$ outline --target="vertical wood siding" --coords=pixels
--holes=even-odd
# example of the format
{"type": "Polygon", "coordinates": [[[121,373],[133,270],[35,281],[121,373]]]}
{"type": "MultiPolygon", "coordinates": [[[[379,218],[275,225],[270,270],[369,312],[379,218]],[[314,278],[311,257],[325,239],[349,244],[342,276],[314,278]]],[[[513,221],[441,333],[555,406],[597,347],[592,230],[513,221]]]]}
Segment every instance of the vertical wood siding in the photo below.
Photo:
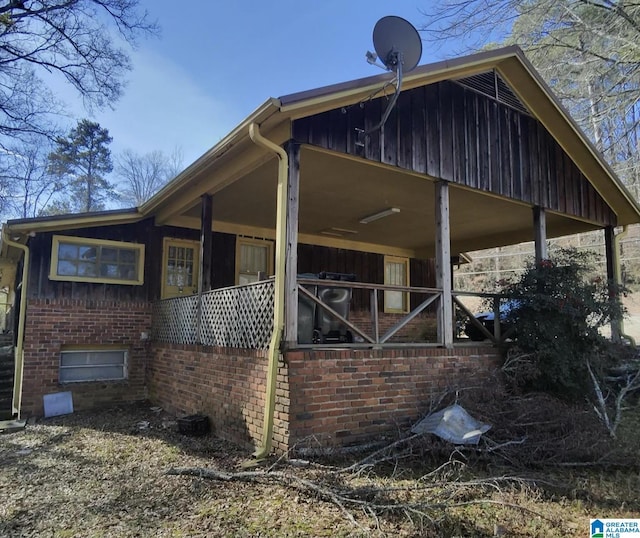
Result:
{"type": "Polygon", "coordinates": [[[357,145],[356,129],[370,129],[378,124],[387,104],[386,96],[344,109],[334,110],[294,121],[293,132],[297,141],[403,168],[496,194],[590,220],[602,225],[616,225],[616,216],[556,141],[536,119],[453,82],[446,81],[402,92],[383,129],[370,133],[365,140],[364,147],[357,145]]]}
{"type": "MultiPolygon", "coordinates": [[[[29,292],[29,298],[56,299],[130,301],[152,301],[160,298],[162,271],[162,253],[163,239],[167,237],[199,241],[199,230],[174,227],[156,227],[149,219],[135,224],[89,228],[59,232],[63,235],[138,243],[145,243],[145,263],[144,284],[139,286],[112,284],[57,281],[49,279],[52,239],[53,233],[41,233],[30,239],[31,258],[29,292]]],[[[342,249],[300,244],[298,254],[298,273],[318,273],[323,271],[347,273],[354,273],[360,282],[384,283],[384,255],[342,249]]],[[[214,232],[211,264],[213,288],[233,286],[235,282],[236,235],[214,232]]],[[[435,282],[433,263],[428,260],[410,260],[411,285],[433,287],[435,282]]],[[[360,290],[354,293],[355,304],[362,308],[369,308],[368,292],[360,290]]]]}

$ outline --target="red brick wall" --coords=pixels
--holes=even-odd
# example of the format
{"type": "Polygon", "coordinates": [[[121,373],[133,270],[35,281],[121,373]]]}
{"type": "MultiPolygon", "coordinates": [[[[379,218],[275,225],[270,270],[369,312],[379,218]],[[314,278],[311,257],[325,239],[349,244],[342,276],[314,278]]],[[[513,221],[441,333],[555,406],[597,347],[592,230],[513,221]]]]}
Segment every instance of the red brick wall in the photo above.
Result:
{"type": "MultiPolygon", "coordinates": [[[[301,439],[312,437],[326,445],[345,445],[367,440],[388,432],[396,432],[399,425],[409,426],[428,409],[432,396],[440,395],[444,390],[482,385],[498,364],[498,351],[488,347],[470,348],[452,350],[436,349],[356,350],[342,351],[290,351],[280,363],[277,381],[273,444],[276,451],[284,452],[301,439]]],[[[267,365],[267,351],[234,350],[225,348],[155,344],[147,371],[150,400],[179,416],[200,413],[207,415],[217,435],[247,446],[257,446],[262,438],[264,402],[267,365]]]]}
{"type": "MultiPolygon", "coordinates": [[[[267,367],[267,351],[241,350],[192,345],[187,346],[181,345],[153,343],[152,354],[147,373],[149,396],[152,401],[179,416],[201,413],[208,416],[212,427],[217,435],[245,446],[258,446],[262,438],[267,367]]],[[[287,450],[288,394],[286,368],[281,364],[278,379],[277,399],[274,426],[274,445],[281,450],[287,450]]]]}
{"type": "Polygon", "coordinates": [[[148,342],[141,339],[141,332],[151,332],[151,304],[146,302],[131,302],[64,299],[30,299],[27,305],[24,350],[24,369],[22,409],[24,416],[43,416],[43,395],[56,392],[71,391],[73,396],[74,409],[79,410],[103,405],[146,399],[145,372],[148,342]],[[124,346],[128,348],[128,379],[121,381],[86,382],[59,384],[60,353],[64,346],[99,345],[103,344],[124,346]]]}
{"type": "Polygon", "coordinates": [[[432,397],[442,394],[445,390],[476,386],[487,383],[498,364],[499,358],[497,350],[487,347],[447,350],[438,348],[353,351],[296,351],[287,353],[286,358],[291,398],[289,412],[289,442],[293,444],[310,436],[325,445],[346,445],[376,438],[385,433],[396,433],[399,426],[406,429],[428,410],[432,397]]]}

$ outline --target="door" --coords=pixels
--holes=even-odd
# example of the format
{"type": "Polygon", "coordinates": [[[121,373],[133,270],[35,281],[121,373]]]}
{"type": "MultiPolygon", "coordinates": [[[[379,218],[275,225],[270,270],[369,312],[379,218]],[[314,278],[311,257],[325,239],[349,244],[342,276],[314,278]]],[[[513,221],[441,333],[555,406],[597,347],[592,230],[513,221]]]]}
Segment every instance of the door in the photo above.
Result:
{"type": "Polygon", "coordinates": [[[196,241],[183,240],[170,238],[165,238],[163,242],[163,263],[162,286],[161,295],[163,299],[185,295],[190,295],[198,292],[198,281],[199,261],[200,243],[196,241]]]}

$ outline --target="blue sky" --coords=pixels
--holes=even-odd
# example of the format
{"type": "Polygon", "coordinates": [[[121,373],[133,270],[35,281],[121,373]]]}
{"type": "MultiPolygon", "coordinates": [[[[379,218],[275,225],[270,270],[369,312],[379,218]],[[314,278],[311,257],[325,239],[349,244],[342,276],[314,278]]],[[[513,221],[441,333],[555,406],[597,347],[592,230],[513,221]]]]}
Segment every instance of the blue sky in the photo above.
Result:
{"type": "MultiPolygon", "coordinates": [[[[372,31],[377,20],[386,15],[402,16],[418,27],[424,22],[419,0],[350,0],[326,0],[315,2],[276,0],[270,2],[197,0],[177,6],[174,0],[140,0],[161,26],[161,37],[144,40],[132,57],[134,65],[125,94],[112,111],[97,112],[90,117],[108,129],[114,140],[111,147],[114,154],[128,148],[142,154],[157,149],[170,153],[176,147],[181,148],[186,166],[211,147],[268,98],[352,79],[382,73],[380,69],[366,63],[366,50],[373,50],[372,31]]],[[[421,64],[441,59],[443,51],[431,51],[424,43],[421,64]]],[[[78,118],[90,115],[77,108],[78,118]]]]}

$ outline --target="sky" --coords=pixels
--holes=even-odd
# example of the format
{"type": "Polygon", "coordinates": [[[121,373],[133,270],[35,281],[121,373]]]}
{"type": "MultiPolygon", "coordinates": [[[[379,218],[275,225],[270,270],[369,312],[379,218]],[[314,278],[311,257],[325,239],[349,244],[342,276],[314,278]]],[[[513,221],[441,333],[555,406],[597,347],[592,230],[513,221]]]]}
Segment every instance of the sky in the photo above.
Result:
{"type": "MultiPolygon", "coordinates": [[[[72,114],[78,118],[88,117],[108,129],[113,139],[111,148],[114,155],[127,148],[141,154],[157,150],[169,154],[177,148],[182,152],[185,167],[214,145],[267,99],[326,85],[382,73],[381,69],[367,63],[365,56],[367,50],[373,51],[372,32],[377,20],[386,15],[401,16],[418,28],[426,19],[420,11],[420,0],[327,0],[319,1],[273,0],[269,2],[254,0],[196,0],[177,6],[175,0],[141,0],[141,4],[161,26],[161,37],[142,40],[132,56],[133,66],[124,95],[110,110],[90,114],[82,109],[78,100],[71,103],[72,114]]],[[[424,42],[421,64],[443,59],[443,51],[430,50],[424,42]]]]}

